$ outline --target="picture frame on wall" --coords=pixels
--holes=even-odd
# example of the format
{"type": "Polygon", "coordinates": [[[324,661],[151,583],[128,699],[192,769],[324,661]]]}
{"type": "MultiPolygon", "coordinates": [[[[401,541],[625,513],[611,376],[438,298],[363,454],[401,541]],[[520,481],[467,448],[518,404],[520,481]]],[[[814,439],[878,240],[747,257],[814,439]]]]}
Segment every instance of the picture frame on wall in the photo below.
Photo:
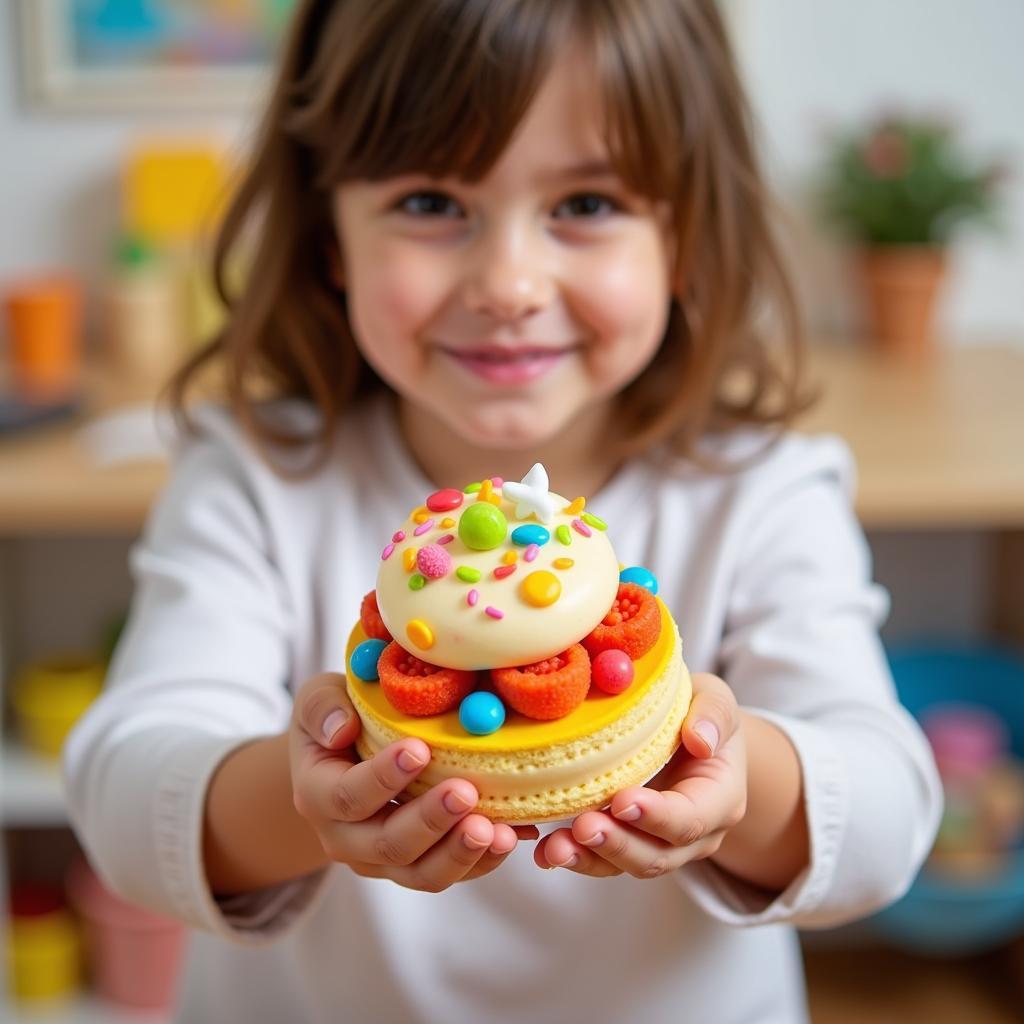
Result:
{"type": "Polygon", "coordinates": [[[54,111],[177,110],[246,110],[256,105],[269,80],[269,72],[295,0],[20,0],[18,7],[23,45],[21,56],[26,96],[33,107],[54,111]]]}

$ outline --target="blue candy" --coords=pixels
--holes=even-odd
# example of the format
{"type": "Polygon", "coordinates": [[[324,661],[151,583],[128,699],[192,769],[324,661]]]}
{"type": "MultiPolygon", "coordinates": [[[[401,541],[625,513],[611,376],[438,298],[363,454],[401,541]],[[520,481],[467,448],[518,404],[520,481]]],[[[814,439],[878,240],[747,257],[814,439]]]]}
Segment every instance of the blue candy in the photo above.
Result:
{"type": "Polygon", "coordinates": [[[370,639],[361,643],[353,650],[351,658],[351,671],[360,679],[367,682],[379,681],[378,661],[384,649],[387,645],[386,641],[378,639],[370,639]]]}
{"type": "Polygon", "coordinates": [[[505,709],[501,700],[495,694],[481,690],[472,693],[462,701],[459,711],[459,720],[465,730],[473,735],[488,735],[498,730],[505,722],[505,709]]]}
{"type": "Polygon", "coordinates": [[[632,583],[643,587],[656,595],[658,591],[658,585],[656,577],[646,568],[639,566],[633,566],[622,570],[619,577],[621,582],[632,583]]]}
{"type": "Polygon", "coordinates": [[[513,544],[524,547],[533,544],[542,546],[550,540],[550,532],[542,526],[537,524],[526,524],[516,528],[511,535],[511,540],[513,544]]]}

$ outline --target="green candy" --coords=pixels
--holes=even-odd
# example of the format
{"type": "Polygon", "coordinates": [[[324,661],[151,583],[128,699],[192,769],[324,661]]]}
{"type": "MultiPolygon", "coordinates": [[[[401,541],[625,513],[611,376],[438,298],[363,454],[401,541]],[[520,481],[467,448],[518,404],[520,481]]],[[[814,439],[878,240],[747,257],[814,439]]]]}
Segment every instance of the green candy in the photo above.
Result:
{"type": "Polygon", "coordinates": [[[584,512],[581,517],[583,522],[601,531],[605,531],[607,527],[606,523],[598,517],[588,512],[584,512]]]}
{"type": "Polygon", "coordinates": [[[571,534],[568,525],[563,524],[556,527],[556,537],[559,542],[567,546],[571,544],[572,540],[571,534]]]}
{"type": "Polygon", "coordinates": [[[508,529],[507,519],[500,509],[489,502],[477,502],[466,509],[459,521],[458,531],[460,539],[471,549],[481,551],[495,549],[505,540],[508,529]]]}
{"type": "Polygon", "coordinates": [[[475,568],[467,566],[460,566],[456,571],[456,575],[459,580],[469,583],[474,583],[479,581],[482,575],[481,571],[475,568]]]}
{"type": "Polygon", "coordinates": [[[409,579],[408,585],[411,590],[416,591],[423,589],[426,583],[425,577],[418,573],[412,575],[409,579]]]}

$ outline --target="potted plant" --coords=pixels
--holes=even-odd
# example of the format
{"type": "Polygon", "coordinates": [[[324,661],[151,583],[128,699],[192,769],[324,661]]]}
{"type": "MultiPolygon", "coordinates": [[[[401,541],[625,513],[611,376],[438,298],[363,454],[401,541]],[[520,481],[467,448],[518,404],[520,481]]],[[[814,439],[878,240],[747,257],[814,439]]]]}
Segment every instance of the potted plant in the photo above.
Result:
{"type": "Polygon", "coordinates": [[[947,268],[947,245],[952,231],[966,220],[993,221],[995,190],[1002,170],[995,164],[983,165],[970,160],[963,152],[950,122],[936,118],[880,115],[866,125],[833,137],[823,176],[821,194],[825,213],[854,244],[872,335],[880,345],[919,353],[929,348],[935,302],[947,268]]]}

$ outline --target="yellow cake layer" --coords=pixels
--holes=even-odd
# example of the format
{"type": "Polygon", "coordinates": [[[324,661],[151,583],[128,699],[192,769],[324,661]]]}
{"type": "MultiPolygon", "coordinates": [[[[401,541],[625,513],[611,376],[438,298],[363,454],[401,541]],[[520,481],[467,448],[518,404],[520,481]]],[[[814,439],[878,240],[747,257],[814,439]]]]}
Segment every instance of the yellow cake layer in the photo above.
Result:
{"type": "MultiPolygon", "coordinates": [[[[671,756],[679,743],[679,730],[689,705],[691,687],[674,621],[659,600],[663,626],[657,645],[635,664],[635,682],[621,695],[594,694],[570,715],[554,722],[536,722],[513,712],[499,731],[486,737],[467,735],[459,724],[457,712],[425,718],[408,716],[392,709],[377,683],[366,683],[349,672],[349,693],[364,725],[356,746],[364,759],[409,734],[424,739],[432,748],[432,761],[409,789],[413,796],[450,777],[463,777],[475,785],[480,795],[477,810],[498,822],[539,822],[557,820],[606,804],[616,791],[649,780],[671,756]]],[[[358,625],[351,635],[347,656],[365,636],[358,625]]]]}
{"type": "Polygon", "coordinates": [[[566,717],[548,722],[540,722],[511,711],[501,729],[484,737],[467,734],[460,722],[457,709],[441,715],[422,717],[409,716],[395,709],[387,699],[379,683],[362,681],[352,673],[350,660],[354,648],[367,638],[359,622],[354,626],[348,641],[346,660],[349,691],[362,717],[364,708],[384,727],[388,727],[400,735],[416,735],[435,749],[465,750],[469,752],[494,751],[516,751],[568,742],[578,737],[591,734],[623,716],[629,708],[643,700],[649,687],[664,671],[676,643],[677,632],[670,614],[660,599],[656,598],[661,616],[661,633],[654,647],[634,663],[634,682],[624,693],[609,696],[593,689],[585,701],[566,717]]]}

